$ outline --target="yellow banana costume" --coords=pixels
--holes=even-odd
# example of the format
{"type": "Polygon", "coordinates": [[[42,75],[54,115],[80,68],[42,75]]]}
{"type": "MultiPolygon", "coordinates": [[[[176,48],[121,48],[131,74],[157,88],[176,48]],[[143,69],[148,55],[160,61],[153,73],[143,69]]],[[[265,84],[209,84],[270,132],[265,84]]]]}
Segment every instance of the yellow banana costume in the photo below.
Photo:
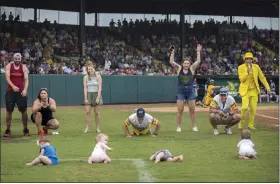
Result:
{"type": "Polygon", "coordinates": [[[247,110],[250,108],[250,112],[248,124],[248,128],[253,129],[255,129],[254,124],[254,122],[256,111],[258,100],[258,96],[260,92],[260,87],[258,82],[258,78],[260,80],[267,90],[269,92],[270,92],[270,88],[268,83],[262,71],[258,65],[252,63],[254,58],[252,53],[251,52],[247,52],[244,57],[245,63],[239,66],[238,69],[238,74],[240,82],[239,93],[242,98],[241,120],[239,124],[239,129],[242,129],[245,122],[247,110]]]}

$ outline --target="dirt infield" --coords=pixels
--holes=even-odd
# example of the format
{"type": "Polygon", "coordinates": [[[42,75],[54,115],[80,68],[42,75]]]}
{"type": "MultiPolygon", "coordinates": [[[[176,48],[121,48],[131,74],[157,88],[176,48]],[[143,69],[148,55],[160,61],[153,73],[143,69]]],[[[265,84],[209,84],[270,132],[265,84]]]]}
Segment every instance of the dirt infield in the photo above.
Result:
{"type": "MultiPolygon", "coordinates": [[[[144,108],[148,111],[153,112],[176,112],[177,110],[177,108],[173,106],[174,107],[158,107],[144,108]]],[[[257,110],[260,111],[276,111],[276,112],[278,111],[278,107],[276,106],[269,106],[271,107],[264,106],[260,106],[262,107],[257,107],[257,110]]],[[[199,112],[208,112],[209,110],[208,108],[196,107],[196,111],[199,112]]],[[[188,112],[188,108],[185,108],[184,112],[188,112]]]]}
{"type": "MultiPolygon", "coordinates": [[[[157,103],[155,104],[127,104],[107,105],[103,105],[102,108],[117,108],[124,112],[129,112],[133,111],[137,108],[142,107],[148,112],[158,112],[171,113],[175,113],[177,112],[176,103],[157,103]]],[[[279,107],[277,106],[258,106],[257,108],[256,121],[263,122],[273,125],[279,125],[279,107]]],[[[60,106],[57,108],[62,109],[82,109],[85,107],[81,105],[82,106],[60,106]]],[[[208,112],[209,110],[208,108],[196,107],[196,112],[208,112]]],[[[185,106],[184,112],[188,112],[188,108],[186,107],[185,106]]],[[[2,113],[4,110],[5,112],[5,108],[1,108],[2,113]]]]}
{"type": "MultiPolygon", "coordinates": [[[[279,107],[277,106],[261,106],[257,107],[256,121],[263,122],[264,122],[267,124],[275,125],[279,125],[279,107]]],[[[177,112],[177,110],[176,105],[172,106],[169,104],[170,107],[158,107],[160,106],[164,106],[164,104],[154,104],[158,106],[156,107],[147,107],[144,109],[148,112],[160,112],[173,113],[177,112]]],[[[207,108],[197,107],[196,110],[196,112],[209,112],[209,109],[207,108]]],[[[121,111],[129,111],[133,110],[134,106],[132,104],[130,107],[130,105],[126,107],[128,108],[121,108],[121,111]]],[[[185,107],[184,112],[188,112],[188,108],[186,108],[185,107]]],[[[137,106],[139,107],[139,103],[137,106]]]]}

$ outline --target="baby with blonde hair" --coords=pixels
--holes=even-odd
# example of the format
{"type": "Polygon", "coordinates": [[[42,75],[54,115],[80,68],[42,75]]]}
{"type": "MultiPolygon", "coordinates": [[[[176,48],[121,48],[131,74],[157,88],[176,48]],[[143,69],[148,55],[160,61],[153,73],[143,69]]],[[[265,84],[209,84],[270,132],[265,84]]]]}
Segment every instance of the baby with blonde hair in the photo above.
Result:
{"type": "Polygon", "coordinates": [[[239,159],[250,159],[257,158],[257,153],[254,149],[254,144],[251,140],[251,132],[249,130],[245,129],[241,131],[241,139],[242,139],[238,144],[237,146],[239,150],[239,159]]]}
{"type": "Polygon", "coordinates": [[[106,164],[111,162],[111,160],[106,153],[107,150],[112,151],[110,150],[114,150],[113,149],[107,146],[108,142],[108,136],[102,133],[101,133],[96,136],[96,142],[97,142],[93,151],[91,155],[88,160],[89,165],[90,164],[95,163],[102,163],[106,164]]]}

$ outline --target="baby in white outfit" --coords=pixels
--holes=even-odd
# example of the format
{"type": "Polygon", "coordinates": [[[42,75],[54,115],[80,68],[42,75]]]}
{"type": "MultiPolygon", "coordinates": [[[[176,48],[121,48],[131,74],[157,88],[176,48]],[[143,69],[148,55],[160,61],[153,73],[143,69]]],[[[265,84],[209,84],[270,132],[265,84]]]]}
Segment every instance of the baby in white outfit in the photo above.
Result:
{"type": "Polygon", "coordinates": [[[107,146],[108,142],[108,136],[102,133],[99,133],[96,138],[96,142],[97,142],[93,151],[91,155],[88,160],[89,165],[90,164],[95,163],[104,163],[106,164],[111,162],[111,160],[106,153],[106,150],[113,150],[113,149],[107,146]]]}
{"type": "Polygon", "coordinates": [[[250,131],[245,129],[241,131],[241,139],[242,139],[238,144],[237,146],[239,150],[239,158],[242,159],[250,159],[257,158],[257,153],[254,149],[254,144],[251,140],[251,133],[250,131]]]}

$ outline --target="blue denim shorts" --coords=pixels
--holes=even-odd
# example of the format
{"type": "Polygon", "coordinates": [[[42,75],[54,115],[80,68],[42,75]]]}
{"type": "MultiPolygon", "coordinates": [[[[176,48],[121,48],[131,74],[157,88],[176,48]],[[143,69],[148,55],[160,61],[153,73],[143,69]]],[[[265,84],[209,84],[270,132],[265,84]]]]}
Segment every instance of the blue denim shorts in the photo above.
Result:
{"type": "Polygon", "coordinates": [[[195,100],[197,97],[198,96],[196,90],[194,89],[186,89],[184,90],[180,89],[180,91],[179,89],[176,97],[176,100],[195,100]]]}

